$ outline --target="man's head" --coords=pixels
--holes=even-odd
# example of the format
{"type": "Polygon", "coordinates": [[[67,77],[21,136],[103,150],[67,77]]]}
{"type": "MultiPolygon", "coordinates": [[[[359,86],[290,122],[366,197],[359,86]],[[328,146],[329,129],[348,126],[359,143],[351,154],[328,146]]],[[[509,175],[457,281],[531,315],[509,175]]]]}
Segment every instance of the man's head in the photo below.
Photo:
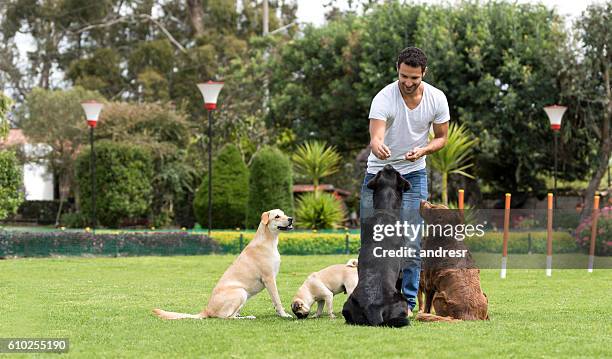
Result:
{"type": "Polygon", "coordinates": [[[408,47],[401,51],[398,57],[396,65],[401,89],[404,94],[412,94],[418,89],[427,70],[427,58],[424,52],[418,48],[414,47],[408,47]]]}

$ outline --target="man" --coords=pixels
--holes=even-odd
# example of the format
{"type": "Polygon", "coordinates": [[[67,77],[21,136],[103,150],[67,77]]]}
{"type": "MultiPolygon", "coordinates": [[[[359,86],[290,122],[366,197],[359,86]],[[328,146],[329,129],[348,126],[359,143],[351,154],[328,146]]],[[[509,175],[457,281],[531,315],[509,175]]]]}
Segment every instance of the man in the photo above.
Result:
{"type": "MultiPolygon", "coordinates": [[[[411,185],[411,189],[403,193],[402,202],[402,221],[421,221],[418,212],[421,200],[426,200],[428,196],[427,174],[425,156],[443,148],[447,141],[448,125],[450,118],[447,99],[442,91],[422,81],[427,71],[427,56],[417,47],[408,47],[400,52],[396,65],[399,79],[383,88],[373,99],[369,115],[370,122],[369,126],[371,153],[368,158],[367,169],[361,191],[360,216],[363,224],[364,218],[372,213],[373,204],[372,191],[365,186],[386,164],[392,165],[411,185]],[[434,138],[428,142],[429,128],[433,126],[434,138]]],[[[403,272],[402,292],[407,299],[411,310],[416,306],[416,297],[419,285],[420,265],[420,235],[411,237],[414,241],[406,245],[416,250],[417,256],[406,262],[403,272]]]]}

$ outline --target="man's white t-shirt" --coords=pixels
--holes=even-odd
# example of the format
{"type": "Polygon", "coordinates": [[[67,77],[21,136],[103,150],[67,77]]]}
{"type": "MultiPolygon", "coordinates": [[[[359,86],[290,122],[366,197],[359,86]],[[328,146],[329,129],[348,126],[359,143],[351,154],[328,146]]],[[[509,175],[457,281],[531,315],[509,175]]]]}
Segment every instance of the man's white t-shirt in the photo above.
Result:
{"type": "Polygon", "coordinates": [[[426,168],[425,155],[414,162],[406,160],[404,156],[415,147],[423,147],[427,145],[429,130],[432,123],[439,124],[449,121],[450,117],[448,103],[446,97],[442,91],[423,81],[424,89],[421,101],[415,109],[409,109],[402,98],[398,82],[400,81],[395,81],[384,88],[373,98],[368,119],[386,120],[386,126],[384,142],[390,149],[391,155],[387,160],[380,160],[371,152],[368,158],[367,172],[375,174],[387,164],[391,164],[400,174],[405,174],[426,168]]]}

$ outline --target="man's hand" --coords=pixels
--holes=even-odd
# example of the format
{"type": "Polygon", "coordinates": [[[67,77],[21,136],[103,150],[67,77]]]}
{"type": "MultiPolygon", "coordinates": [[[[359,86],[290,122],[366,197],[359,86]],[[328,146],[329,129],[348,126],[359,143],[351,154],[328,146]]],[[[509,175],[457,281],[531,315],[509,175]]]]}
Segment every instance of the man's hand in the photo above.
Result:
{"type": "Polygon", "coordinates": [[[390,157],[391,153],[389,148],[381,141],[373,140],[371,143],[371,148],[374,155],[378,158],[382,160],[384,160],[390,157]]]}
{"type": "Polygon", "coordinates": [[[409,161],[413,162],[426,155],[427,153],[426,149],[424,148],[416,147],[411,151],[410,151],[405,154],[405,159],[409,161]]]}

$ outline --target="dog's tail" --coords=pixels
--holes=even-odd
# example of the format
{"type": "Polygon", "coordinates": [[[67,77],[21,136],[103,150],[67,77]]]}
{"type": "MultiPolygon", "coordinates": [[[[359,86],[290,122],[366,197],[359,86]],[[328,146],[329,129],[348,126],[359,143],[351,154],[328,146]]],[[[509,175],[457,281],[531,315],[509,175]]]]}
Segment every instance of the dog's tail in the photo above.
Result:
{"type": "Polygon", "coordinates": [[[346,266],[351,267],[357,267],[358,265],[358,260],[356,259],[350,259],[346,264],[346,266]]]}
{"type": "Polygon", "coordinates": [[[194,314],[187,314],[183,313],[171,312],[165,311],[157,308],[153,310],[153,313],[157,316],[163,319],[169,320],[184,319],[200,319],[207,318],[208,316],[205,311],[202,312],[198,314],[192,315],[194,314]]]}
{"type": "Polygon", "coordinates": [[[449,316],[446,317],[428,313],[418,313],[415,319],[418,321],[431,322],[454,322],[461,321],[460,319],[456,319],[449,316]]]}

